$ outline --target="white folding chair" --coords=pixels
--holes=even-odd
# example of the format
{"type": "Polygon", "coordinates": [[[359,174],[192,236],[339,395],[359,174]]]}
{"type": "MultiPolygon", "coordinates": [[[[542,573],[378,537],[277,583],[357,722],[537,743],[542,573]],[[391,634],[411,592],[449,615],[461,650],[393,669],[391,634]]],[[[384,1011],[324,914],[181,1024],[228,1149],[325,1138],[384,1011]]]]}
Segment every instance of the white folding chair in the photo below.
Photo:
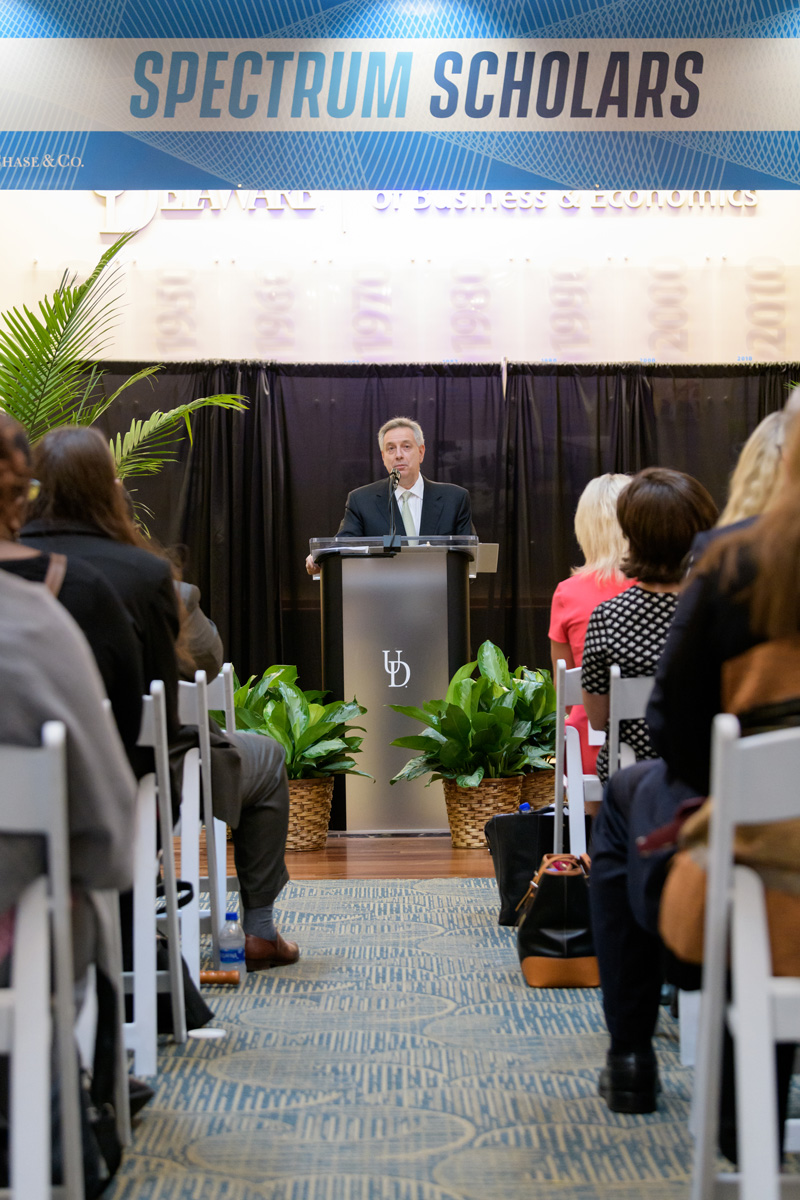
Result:
{"type": "MultiPolygon", "coordinates": [[[[585,820],[585,802],[602,800],[602,786],[596,775],[584,774],[578,729],[566,725],[567,708],[582,703],[581,668],[566,669],[565,660],[558,660],[556,666],[556,753],[555,776],[555,829],[554,852],[560,854],[563,848],[563,810],[566,776],[566,785],[571,853],[578,855],[586,852],[585,820]]],[[[595,734],[594,744],[603,744],[604,733],[592,730],[590,725],[590,732],[595,734]]]]}
{"type": "MultiPolygon", "coordinates": [[[[198,747],[188,751],[184,758],[180,830],[181,862],[181,875],[194,889],[194,901],[181,909],[181,927],[183,939],[183,952],[193,979],[199,987],[201,929],[211,932],[214,966],[219,969],[219,934],[225,920],[226,894],[226,825],[213,816],[211,753],[208,719],[208,709],[227,708],[227,697],[223,694],[221,703],[217,703],[219,689],[215,688],[211,700],[204,670],[195,673],[195,683],[179,683],[179,718],[181,723],[198,727],[198,747]],[[202,881],[208,889],[209,909],[201,909],[199,905],[201,882],[199,863],[199,836],[201,795],[202,799],[202,822],[205,826],[208,874],[202,881]]],[[[229,670],[231,696],[230,703],[233,708],[232,677],[229,670]]]]}
{"type": "Polygon", "coordinates": [[[778,1200],[778,1196],[800,1195],[800,1176],[780,1176],[774,1043],[800,1041],[800,978],[772,977],[763,887],[759,876],[747,867],[733,866],[734,827],[744,824],[762,824],[800,818],[800,727],[740,738],[737,718],[725,713],[715,717],[712,739],[711,792],[714,798],[711,821],[704,940],[703,986],[697,1054],[693,1117],[696,1145],[691,1200],[701,1200],[737,1189],[740,1200],[778,1200]],[[735,1046],[737,1133],[740,1173],[715,1176],[723,1027],[727,1020],[735,1046]],[[726,974],[730,935],[732,1002],[726,1003],[726,974]]]}
{"type": "Polygon", "coordinates": [[[652,692],[655,680],[653,676],[622,677],[619,666],[615,664],[610,667],[610,706],[608,743],[609,747],[608,764],[608,775],[609,779],[619,768],[632,764],[635,760],[635,753],[626,743],[620,743],[620,721],[643,718],[652,692]]]}
{"type": "MultiPolygon", "coordinates": [[[[236,724],[234,693],[234,671],[231,662],[226,662],[215,678],[207,682],[207,702],[209,711],[223,712],[224,718],[224,727],[226,732],[236,732],[236,724]]],[[[223,919],[227,892],[240,890],[237,875],[227,876],[227,859],[226,828],[224,822],[217,822],[215,829],[217,843],[216,854],[218,878],[217,888],[221,899],[223,919]]],[[[201,876],[201,886],[205,881],[201,876]]]]}
{"type": "Polygon", "coordinates": [[[0,991],[0,1045],[11,1057],[10,1195],[16,1200],[34,1200],[51,1195],[50,962],[52,953],[54,1022],[56,1037],[65,1193],[69,1200],[84,1200],[84,1187],[78,1064],[73,1032],[75,1019],[66,779],[66,731],[61,722],[48,722],[43,726],[41,749],[0,745],[0,828],[3,834],[44,836],[46,848],[46,876],[32,884],[21,897],[17,913],[11,987],[0,991]]]}
{"type": "Polygon", "coordinates": [[[187,1039],[173,841],[165,699],[163,681],[152,681],[150,695],[143,698],[142,723],[138,744],[153,747],[155,755],[155,772],[140,780],[137,799],[134,857],[133,920],[133,971],[123,974],[126,991],[133,994],[133,1020],[124,1025],[126,1047],[134,1052],[135,1074],[152,1075],[157,1074],[157,991],[170,991],[174,1039],[179,1043],[187,1039]],[[158,873],[156,828],[157,822],[160,834],[162,867],[169,953],[169,970],[156,970],[156,935],[157,931],[155,886],[158,873]]]}

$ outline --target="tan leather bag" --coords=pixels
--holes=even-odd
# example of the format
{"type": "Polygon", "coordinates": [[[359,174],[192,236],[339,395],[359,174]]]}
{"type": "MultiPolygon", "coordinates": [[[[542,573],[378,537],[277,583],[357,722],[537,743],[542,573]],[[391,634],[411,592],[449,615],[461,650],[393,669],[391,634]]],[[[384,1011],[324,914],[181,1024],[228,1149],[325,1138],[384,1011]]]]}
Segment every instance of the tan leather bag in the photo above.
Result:
{"type": "MultiPolygon", "coordinates": [[[[792,821],[766,825],[743,826],[738,829],[734,844],[734,861],[754,868],[763,879],[772,957],[772,970],[775,975],[800,976],[800,821],[792,821]]],[[[706,884],[705,862],[711,801],[707,801],[697,813],[686,822],[681,832],[682,849],[674,855],[663,890],[659,912],[659,931],[666,946],[681,960],[696,964],[702,963],[706,884]]]]}

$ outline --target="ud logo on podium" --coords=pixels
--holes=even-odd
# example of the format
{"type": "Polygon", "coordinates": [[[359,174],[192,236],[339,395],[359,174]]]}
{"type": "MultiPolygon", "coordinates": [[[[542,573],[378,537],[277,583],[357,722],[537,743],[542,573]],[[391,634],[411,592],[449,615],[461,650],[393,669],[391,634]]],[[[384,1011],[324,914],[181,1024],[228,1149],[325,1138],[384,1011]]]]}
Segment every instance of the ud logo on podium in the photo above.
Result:
{"type": "Polygon", "coordinates": [[[389,656],[391,651],[383,650],[385,670],[390,676],[390,680],[389,687],[404,687],[408,684],[410,677],[410,666],[402,659],[400,650],[395,650],[396,659],[390,660],[389,656]],[[398,676],[402,670],[405,674],[398,681],[398,676]]]}

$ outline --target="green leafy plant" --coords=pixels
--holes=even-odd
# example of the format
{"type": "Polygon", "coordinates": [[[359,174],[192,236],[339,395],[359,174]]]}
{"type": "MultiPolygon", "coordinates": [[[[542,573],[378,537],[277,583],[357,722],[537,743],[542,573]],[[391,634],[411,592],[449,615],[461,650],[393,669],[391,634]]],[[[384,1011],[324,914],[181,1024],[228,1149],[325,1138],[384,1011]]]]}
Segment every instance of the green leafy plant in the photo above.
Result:
{"type": "MultiPolygon", "coordinates": [[[[297,673],[295,666],[276,665],[268,668],[258,682],[253,675],[242,685],[234,675],[235,688],[234,699],[237,728],[267,735],[279,742],[285,750],[287,775],[291,779],[323,778],[342,773],[371,776],[357,769],[352,755],[359,753],[363,738],[353,735],[353,730],[364,729],[348,723],[367,712],[357,701],[323,703],[326,692],[304,691],[296,685],[297,673]]],[[[224,721],[223,713],[211,714],[220,721],[224,721]]]]}
{"type": "Polygon", "coordinates": [[[556,726],[556,691],[550,671],[543,669],[531,669],[521,666],[516,669],[512,678],[512,686],[519,695],[516,710],[521,718],[530,722],[530,733],[523,749],[529,769],[554,769],[556,726]]]}
{"type": "MultiPolygon", "coordinates": [[[[99,388],[104,372],[97,362],[108,345],[113,328],[119,323],[120,269],[114,259],[134,234],[125,234],[106,250],[88,278],[81,284],[66,272],[53,295],[40,301],[36,312],[26,306],[12,308],[0,316],[0,406],[23,425],[33,445],[53,427],[68,424],[91,425],[104,414],[127,388],[143,379],[151,379],[161,368],[157,364],[136,372],[109,396],[102,395],[99,388]]],[[[133,420],[129,432],[110,441],[119,477],[156,473],[165,462],[173,460],[175,447],[185,431],[191,436],[190,418],[193,411],[210,406],[238,409],[245,408],[244,398],[230,393],[194,399],[167,412],[155,412],[145,420],[133,420]]]]}
{"type": "Polygon", "coordinates": [[[430,775],[429,784],[438,779],[455,779],[460,786],[475,787],[485,778],[509,777],[524,773],[528,768],[524,747],[531,734],[531,722],[518,716],[517,707],[522,693],[513,687],[507,662],[498,648],[488,640],[480,647],[477,660],[466,664],[453,676],[444,699],[429,701],[422,707],[391,705],[393,709],[422,722],[427,727],[423,733],[395,739],[392,744],[419,751],[390,782],[430,775]],[[472,677],[477,666],[480,673],[478,678],[472,677]]]}

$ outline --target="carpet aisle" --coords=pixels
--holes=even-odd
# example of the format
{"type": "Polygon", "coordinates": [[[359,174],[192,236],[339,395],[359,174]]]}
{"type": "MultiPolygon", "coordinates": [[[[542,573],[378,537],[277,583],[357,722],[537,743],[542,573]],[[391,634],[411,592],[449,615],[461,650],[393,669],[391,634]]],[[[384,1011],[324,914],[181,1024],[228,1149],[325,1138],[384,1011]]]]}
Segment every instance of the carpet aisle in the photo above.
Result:
{"type": "Polygon", "coordinates": [[[516,955],[514,930],[497,926],[497,894],[494,879],[467,879],[326,881],[290,884],[280,896],[280,930],[301,945],[302,959],[293,967],[250,975],[243,990],[209,989],[206,995],[227,1038],[163,1046],[156,1096],[135,1129],[133,1144],[107,1200],[546,1200],[598,1200],[647,1194],[648,1200],[685,1198],[692,1147],[687,1127],[691,1074],[678,1064],[677,1025],[663,1009],[658,1038],[663,1090],[659,1113],[642,1118],[611,1115],[596,1094],[596,1078],[607,1045],[598,991],[532,991],[524,985],[516,955]]]}

